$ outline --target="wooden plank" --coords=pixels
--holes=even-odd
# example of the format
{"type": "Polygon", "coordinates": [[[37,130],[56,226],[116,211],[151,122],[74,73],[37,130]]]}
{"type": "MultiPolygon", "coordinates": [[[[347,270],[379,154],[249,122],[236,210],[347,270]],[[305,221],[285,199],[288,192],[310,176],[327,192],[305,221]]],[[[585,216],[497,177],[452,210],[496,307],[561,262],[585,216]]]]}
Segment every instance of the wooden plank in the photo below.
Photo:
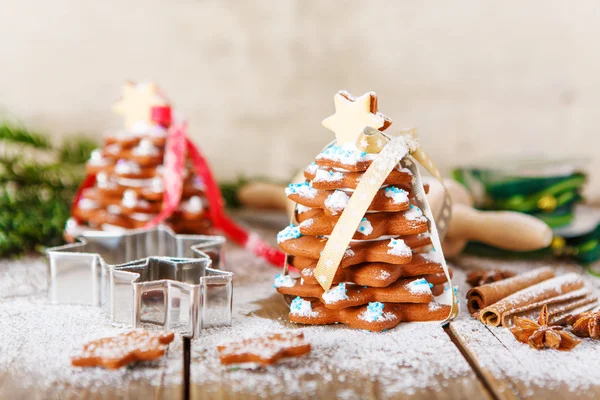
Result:
{"type": "Polygon", "coordinates": [[[128,328],[111,325],[106,316],[99,308],[91,306],[61,305],[50,305],[46,296],[46,267],[43,259],[29,257],[19,261],[7,260],[0,262],[0,371],[0,398],[21,399],[84,398],[95,399],[182,398],[182,371],[183,367],[181,339],[177,339],[170,347],[166,357],[157,362],[114,371],[92,368],[83,369],[71,367],[70,356],[86,342],[96,338],[116,334],[128,328]]]}
{"type": "MultiPolygon", "coordinates": [[[[488,393],[450,338],[438,323],[404,324],[383,334],[352,330],[343,326],[300,326],[286,322],[288,309],[282,298],[272,287],[272,278],[278,271],[241,249],[230,248],[227,259],[228,267],[235,272],[234,288],[234,319],[232,328],[215,328],[204,332],[192,342],[191,362],[191,399],[248,399],[271,398],[275,399],[306,398],[351,398],[372,399],[399,397],[414,399],[445,399],[490,398],[488,393]],[[298,360],[256,371],[233,370],[220,366],[216,352],[216,345],[241,338],[282,331],[300,328],[314,347],[312,353],[298,360]]],[[[264,237],[275,238],[275,232],[263,231],[264,237]]]]}
{"type": "MultiPolygon", "coordinates": [[[[489,327],[470,317],[466,310],[461,310],[461,316],[450,324],[450,329],[458,344],[473,363],[496,397],[501,399],[534,398],[570,399],[577,398],[600,398],[600,392],[600,348],[595,341],[587,340],[570,352],[562,352],[551,350],[538,351],[516,341],[508,329],[504,328],[489,327]]],[[[581,268],[575,264],[557,261],[515,261],[497,260],[468,256],[463,256],[456,262],[466,270],[477,268],[499,268],[522,272],[544,265],[554,266],[559,273],[570,271],[583,272],[581,268]]],[[[455,271],[454,283],[459,285],[459,290],[463,297],[468,288],[465,282],[466,272],[459,269],[455,271]]],[[[592,287],[595,282],[589,282],[592,287]]]]}

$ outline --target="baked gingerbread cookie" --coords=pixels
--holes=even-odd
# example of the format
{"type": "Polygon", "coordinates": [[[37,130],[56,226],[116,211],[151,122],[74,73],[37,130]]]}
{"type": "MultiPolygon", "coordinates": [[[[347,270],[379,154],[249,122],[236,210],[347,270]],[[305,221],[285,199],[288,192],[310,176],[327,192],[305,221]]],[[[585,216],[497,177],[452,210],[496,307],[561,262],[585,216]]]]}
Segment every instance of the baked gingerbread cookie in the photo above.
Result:
{"type": "Polygon", "coordinates": [[[432,243],[430,234],[433,221],[429,220],[418,206],[425,199],[416,197],[416,193],[427,193],[428,187],[417,188],[415,176],[407,160],[385,167],[386,175],[377,174],[384,163],[375,163],[388,138],[374,130],[384,131],[392,122],[377,110],[377,96],[372,92],[356,98],[344,91],[335,95],[336,113],[323,121],[323,125],[335,133],[336,142],[326,147],[303,171],[304,182],[290,184],[285,190],[288,199],[295,203],[293,223],[279,232],[277,239],[279,246],[287,255],[288,264],[301,272],[297,279],[287,275],[277,275],[274,285],[279,293],[295,298],[291,305],[290,321],[303,324],[321,324],[342,323],[354,328],[378,331],[392,328],[401,322],[443,320],[450,315],[450,306],[437,301],[436,297],[448,290],[448,277],[451,271],[445,270],[432,243]],[[367,208],[363,203],[360,215],[354,215],[359,202],[371,201],[367,208]],[[346,247],[341,259],[330,256],[333,252],[342,251],[346,247]],[[328,252],[325,265],[322,258],[327,245],[328,252]],[[327,274],[320,272],[323,267],[329,270],[327,274]],[[344,219],[343,229],[338,225],[344,219]],[[368,169],[371,176],[365,178],[368,169]],[[360,196],[356,202],[353,196],[360,196]]]}
{"type": "Polygon", "coordinates": [[[85,344],[82,351],[79,355],[72,357],[71,361],[73,366],[84,367],[102,367],[108,369],[116,369],[129,364],[140,361],[150,361],[155,360],[164,355],[167,348],[174,338],[174,333],[170,332],[166,333],[162,332],[156,333],[140,330],[135,330],[113,337],[109,337],[96,340],[85,344]]]}
{"type": "Polygon", "coordinates": [[[221,364],[248,367],[272,365],[285,359],[299,357],[308,353],[311,351],[311,345],[306,341],[302,332],[286,332],[234,342],[218,346],[217,347],[221,364]]]}

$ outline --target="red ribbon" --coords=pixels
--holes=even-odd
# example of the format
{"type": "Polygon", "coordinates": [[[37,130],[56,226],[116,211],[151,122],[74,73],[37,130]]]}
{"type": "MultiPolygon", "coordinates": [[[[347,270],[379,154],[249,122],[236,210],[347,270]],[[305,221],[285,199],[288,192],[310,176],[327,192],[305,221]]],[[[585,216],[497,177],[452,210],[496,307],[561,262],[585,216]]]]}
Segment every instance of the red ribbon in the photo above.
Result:
{"type": "Polygon", "coordinates": [[[185,123],[172,125],[169,130],[168,137],[166,144],[164,161],[163,184],[164,190],[163,203],[161,211],[157,216],[146,224],[145,227],[152,227],[159,224],[173,214],[180,202],[183,185],[183,174],[185,161],[186,141],[187,124],[185,123]]]}
{"type": "Polygon", "coordinates": [[[186,138],[188,154],[190,157],[197,173],[204,181],[207,199],[209,203],[209,212],[213,223],[217,228],[221,229],[228,238],[251,251],[256,255],[263,258],[273,265],[282,268],[285,261],[285,254],[269,245],[257,234],[253,232],[248,232],[238,225],[225,214],[224,207],[224,202],[221,191],[212,174],[212,172],[207,162],[198,149],[190,139],[186,138]]]}
{"type": "Polygon", "coordinates": [[[275,266],[282,267],[286,258],[284,253],[271,247],[256,233],[247,231],[238,225],[226,215],[224,208],[224,201],[219,187],[206,160],[195,145],[187,136],[187,125],[185,122],[180,124],[174,124],[170,128],[166,147],[163,178],[164,186],[163,210],[153,220],[148,222],[145,226],[152,227],[162,222],[175,211],[180,201],[183,183],[183,175],[186,150],[193,164],[196,173],[203,181],[209,206],[209,214],[214,227],[222,231],[229,239],[251,251],[256,255],[263,258],[275,266]]]}
{"type": "MultiPolygon", "coordinates": [[[[206,160],[195,145],[187,136],[187,124],[183,123],[170,125],[165,153],[163,180],[164,188],[163,206],[160,213],[152,220],[147,223],[144,227],[152,227],[161,223],[175,211],[180,203],[183,186],[183,176],[185,164],[186,150],[194,166],[197,176],[203,180],[206,190],[206,195],[209,206],[209,214],[215,228],[219,229],[231,240],[247,249],[277,267],[283,267],[285,259],[285,254],[269,245],[256,233],[247,231],[238,225],[226,215],[224,208],[224,201],[219,187],[206,160]]],[[[84,190],[94,185],[97,177],[93,174],[89,174],[85,179],[76,193],[71,209],[71,214],[77,223],[81,223],[74,216],[74,211],[82,196],[84,190]]],[[[162,124],[168,117],[170,121],[170,107],[167,113],[163,106],[160,110],[152,109],[152,115],[160,117],[161,121],[154,121],[162,124]]]]}

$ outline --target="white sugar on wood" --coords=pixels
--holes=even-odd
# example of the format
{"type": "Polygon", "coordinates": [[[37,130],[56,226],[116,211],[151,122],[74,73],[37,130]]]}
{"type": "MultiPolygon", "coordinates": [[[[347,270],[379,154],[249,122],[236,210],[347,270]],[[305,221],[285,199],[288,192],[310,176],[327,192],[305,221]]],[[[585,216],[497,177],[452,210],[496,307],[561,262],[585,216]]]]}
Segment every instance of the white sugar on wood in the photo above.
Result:
{"type": "Polygon", "coordinates": [[[287,322],[289,312],[279,295],[273,293],[270,283],[274,272],[259,261],[250,266],[239,261],[253,257],[242,251],[231,251],[228,258],[236,276],[247,273],[256,283],[246,286],[235,286],[233,326],[224,328],[213,328],[203,331],[201,338],[192,342],[191,382],[205,390],[217,390],[226,378],[228,391],[235,393],[252,393],[260,397],[295,397],[306,398],[316,395],[317,388],[330,383],[338,391],[329,393],[331,398],[389,397],[412,393],[423,388],[442,391],[444,387],[432,386],[431,382],[444,382],[474,379],[467,363],[442,329],[439,323],[406,323],[384,333],[376,333],[350,329],[341,325],[323,326],[303,326],[287,322]],[[286,332],[290,329],[301,329],[313,349],[309,355],[285,363],[255,371],[233,370],[220,366],[215,346],[230,342],[275,333],[286,332]],[[355,388],[350,393],[344,385],[334,383],[352,380],[376,382],[376,392],[359,392],[362,388],[355,388]],[[279,310],[280,316],[273,319],[274,310],[279,310]],[[263,307],[267,301],[270,307],[267,313],[263,307]],[[286,387],[283,393],[282,381],[286,387]]]}

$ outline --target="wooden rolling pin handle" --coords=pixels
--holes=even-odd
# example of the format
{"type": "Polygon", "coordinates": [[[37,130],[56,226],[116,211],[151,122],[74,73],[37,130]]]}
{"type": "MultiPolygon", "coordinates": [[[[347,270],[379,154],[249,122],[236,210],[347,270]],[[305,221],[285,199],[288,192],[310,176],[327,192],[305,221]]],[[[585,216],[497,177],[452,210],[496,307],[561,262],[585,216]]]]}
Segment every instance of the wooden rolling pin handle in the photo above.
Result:
{"type": "Polygon", "coordinates": [[[452,219],[449,225],[448,238],[456,240],[461,239],[479,241],[502,249],[514,251],[534,251],[549,246],[553,237],[551,229],[542,221],[534,217],[522,213],[506,211],[493,212],[489,211],[483,212],[461,204],[454,204],[452,219]]]}
{"type": "Polygon", "coordinates": [[[249,208],[286,210],[288,200],[285,194],[285,187],[280,185],[262,182],[254,182],[241,187],[237,195],[241,204],[249,208]]]}

